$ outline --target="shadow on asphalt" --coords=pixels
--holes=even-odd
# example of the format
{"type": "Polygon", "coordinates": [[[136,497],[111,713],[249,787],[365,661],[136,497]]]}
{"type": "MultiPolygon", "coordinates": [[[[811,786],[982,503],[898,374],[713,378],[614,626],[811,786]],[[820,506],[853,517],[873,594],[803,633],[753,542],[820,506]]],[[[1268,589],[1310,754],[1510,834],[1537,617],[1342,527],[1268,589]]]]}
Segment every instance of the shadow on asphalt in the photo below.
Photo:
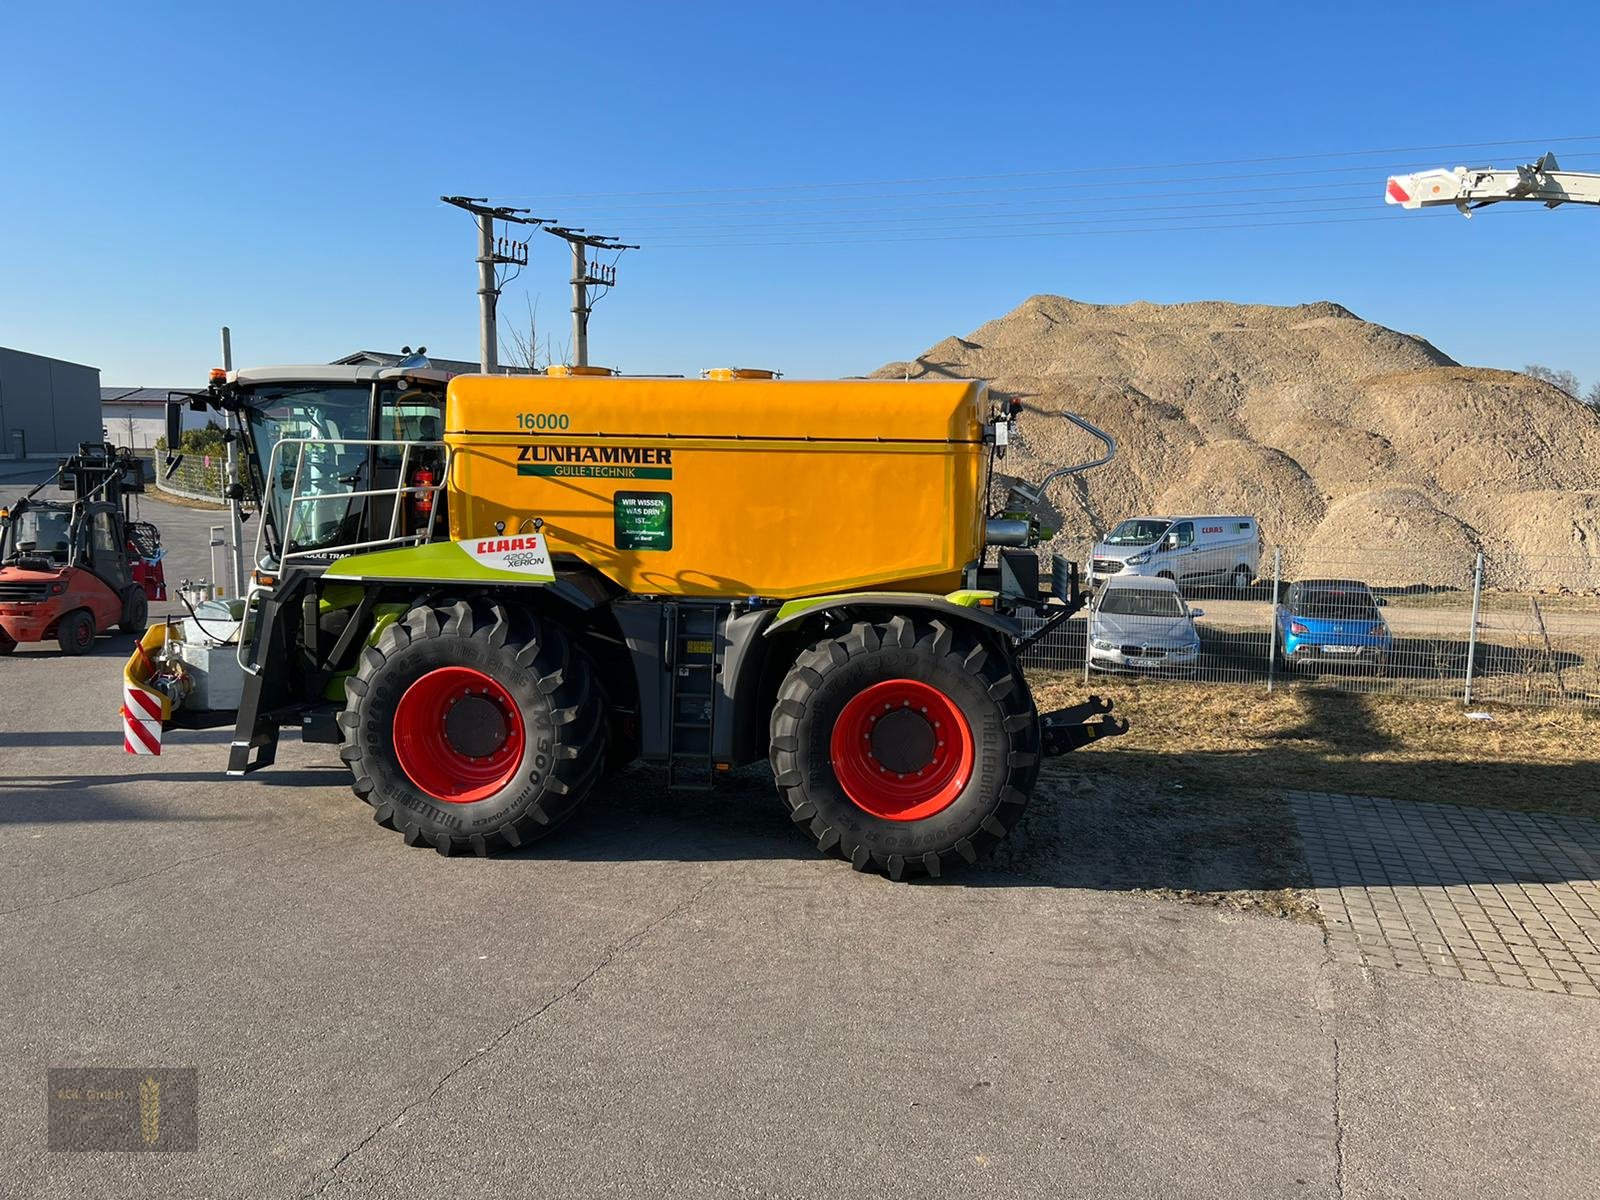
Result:
{"type": "MultiPolygon", "coordinates": [[[[1329,693],[1298,726],[1264,747],[1247,751],[1119,750],[1115,742],[1046,763],[1032,802],[1015,829],[976,869],[959,870],[924,885],[986,888],[1027,886],[1210,895],[1274,893],[1310,885],[1294,816],[1281,791],[1321,789],[1336,755],[1341,789],[1406,801],[1419,792],[1439,798],[1440,781],[1458,777],[1479,796],[1510,798],[1537,785],[1548,796],[1563,790],[1579,797],[1569,815],[1515,814],[1539,838],[1557,848],[1572,880],[1600,877],[1600,819],[1600,790],[1600,768],[1593,764],[1461,763],[1436,760],[1363,762],[1359,756],[1387,748],[1393,739],[1350,697],[1329,693]]],[[[818,855],[807,837],[793,827],[762,763],[722,775],[713,793],[669,792],[663,769],[636,765],[606,781],[564,830],[502,856],[512,861],[631,862],[821,861],[848,872],[843,861],[818,855]]],[[[311,804],[348,810],[349,821],[406,854],[397,834],[371,825],[369,810],[348,791],[348,775],[329,752],[327,766],[263,770],[240,784],[217,770],[160,772],[147,777],[163,784],[231,787],[225,807],[146,803],[115,794],[134,776],[41,774],[0,778],[0,824],[184,820],[224,821],[259,816],[259,807],[241,803],[239,787],[316,791],[311,804]]],[[[1479,855],[1463,866],[1463,856],[1430,855],[1413,844],[1382,859],[1394,885],[1550,882],[1549,867],[1479,855]]],[[[1450,818],[1470,840],[1477,813],[1450,808],[1450,818]]],[[[93,732],[55,744],[110,746],[114,736],[93,732]]],[[[1370,862],[1333,885],[1372,886],[1370,862]]],[[[227,740],[223,731],[180,736],[205,743],[227,740]]],[[[33,735],[6,735],[5,745],[20,745],[33,735]]]]}
{"type": "MultiPolygon", "coordinates": [[[[106,789],[124,787],[131,777],[114,775],[18,775],[0,778],[0,825],[10,824],[139,821],[219,821],[240,820],[260,815],[241,806],[237,812],[198,812],[191,806],[176,814],[170,805],[159,806],[112,794],[106,789]]],[[[341,795],[348,797],[348,773],[340,766],[323,769],[303,769],[265,772],[251,778],[270,789],[336,787],[341,795]]],[[[163,784],[199,783],[216,785],[227,781],[223,771],[189,771],[167,772],[148,777],[163,784]]]]}
{"type": "MultiPolygon", "coordinates": [[[[1570,814],[1514,813],[1509,820],[1527,825],[1561,853],[1551,856],[1575,882],[1600,875],[1600,765],[1472,764],[1441,760],[1362,762],[1359,756],[1391,748],[1394,737],[1372,719],[1365,705],[1337,692],[1313,699],[1305,723],[1266,748],[1245,752],[1120,751],[1115,742],[1047,763],[1020,824],[976,869],[951,872],[934,885],[971,887],[1033,886],[1190,894],[1263,894],[1310,886],[1299,829],[1284,792],[1325,788],[1331,759],[1337,757],[1342,787],[1351,792],[1407,801],[1420,791],[1440,799],[1439,780],[1458,777],[1491,805],[1537,786],[1547,796],[1566,791],[1580,798],[1570,814]]],[[[758,765],[725,775],[711,794],[668,792],[663,771],[639,766],[604,784],[568,829],[518,852],[518,857],[597,861],[817,860],[809,840],[792,827],[765,768],[758,765]]],[[[1385,856],[1393,886],[1551,882],[1551,865],[1484,855],[1464,856],[1412,845],[1385,856]]],[[[1483,819],[1504,822],[1500,814],[1435,804],[1469,842],[1483,819]]],[[[1372,886],[1371,864],[1335,864],[1336,886],[1372,886]]]]}
{"type": "MultiPolygon", "coordinates": [[[[124,735],[118,730],[90,730],[86,731],[41,731],[0,733],[0,748],[15,747],[27,748],[50,747],[91,747],[122,748],[124,735]]],[[[169,731],[163,736],[164,744],[175,745],[195,743],[228,744],[234,738],[231,728],[201,731],[169,731]]]]}

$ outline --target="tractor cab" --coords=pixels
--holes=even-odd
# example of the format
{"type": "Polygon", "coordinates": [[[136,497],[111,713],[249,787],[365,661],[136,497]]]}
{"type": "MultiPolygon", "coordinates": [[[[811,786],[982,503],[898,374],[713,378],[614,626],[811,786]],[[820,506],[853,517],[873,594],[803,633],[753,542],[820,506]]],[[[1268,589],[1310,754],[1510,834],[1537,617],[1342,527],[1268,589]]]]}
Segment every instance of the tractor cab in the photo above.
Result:
{"type": "Polygon", "coordinates": [[[431,528],[443,529],[443,475],[445,449],[440,437],[448,372],[435,369],[424,359],[414,355],[393,368],[343,365],[287,366],[214,373],[210,388],[191,397],[192,406],[224,411],[242,444],[247,481],[240,484],[234,501],[253,500],[260,513],[254,566],[272,574],[291,561],[315,570],[356,549],[427,539],[431,528]]]}

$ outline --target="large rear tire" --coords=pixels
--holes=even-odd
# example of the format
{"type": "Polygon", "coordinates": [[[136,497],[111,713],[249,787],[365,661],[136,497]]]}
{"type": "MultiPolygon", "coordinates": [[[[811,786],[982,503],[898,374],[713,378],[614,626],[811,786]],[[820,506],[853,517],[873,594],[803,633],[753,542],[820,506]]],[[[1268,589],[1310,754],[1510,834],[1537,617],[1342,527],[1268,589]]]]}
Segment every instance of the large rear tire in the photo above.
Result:
{"type": "Polygon", "coordinates": [[[771,762],[779,790],[794,820],[822,851],[839,853],[858,870],[879,870],[898,880],[921,872],[937,876],[948,866],[973,862],[1013,828],[1026,807],[1039,768],[1039,719],[1024,675],[1013,657],[969,629],[937,620],[898,615],[885,620],[856,623],[844,634],[823,640],[801,653],[783,683],[771,719],[771,762]]]}
{"type": "Polygon", "coordinates": [[[589,658],[559,626],[480,598],[414,608],[362,653],[357,671],[346,682],[347,706],[338,719],[344,735],[341,756],[352,770],[354,792],[374,808],[377,822],[400,831],[409,845],[426,841],[442,854],[469,849],[481,856],[502,845],[516,847],[553,831],[586,800],[603,768],[607,739],[602,696],[589,658]]]}

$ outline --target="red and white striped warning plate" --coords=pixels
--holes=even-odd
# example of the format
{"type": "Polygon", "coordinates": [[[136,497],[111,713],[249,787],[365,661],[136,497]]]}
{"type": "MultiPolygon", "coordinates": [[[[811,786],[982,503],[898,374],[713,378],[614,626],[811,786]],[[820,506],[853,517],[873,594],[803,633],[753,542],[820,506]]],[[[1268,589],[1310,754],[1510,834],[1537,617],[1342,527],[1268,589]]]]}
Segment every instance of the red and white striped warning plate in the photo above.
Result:
{"type": "Polygon", "coordinates": [[[124,683],[124,704],[121,709],[124,731],[124,747],[126,752],[139,755],[160,755],[161,749],[163,699],[159,694],[136,685],[124,683]]]}
{"type": "Polygon", "coordinates": [[[126,752],[138,755],[160,755],[163,719],[170,710],[170,704],[162,693],[147,685],[157,669],[152,652],[162,645],[167,635],[166,626],[158,624],[151,627],[135,646],[133,654],[124,668],[123,702],[120,709],[124,731],[124,747],[126,752]]]}

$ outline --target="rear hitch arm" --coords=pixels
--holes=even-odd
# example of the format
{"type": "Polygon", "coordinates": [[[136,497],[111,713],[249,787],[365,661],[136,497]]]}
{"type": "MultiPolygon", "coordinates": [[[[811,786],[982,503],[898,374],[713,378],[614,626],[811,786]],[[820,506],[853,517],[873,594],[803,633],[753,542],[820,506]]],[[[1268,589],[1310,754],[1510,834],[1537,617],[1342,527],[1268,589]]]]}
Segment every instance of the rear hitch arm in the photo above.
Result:
{"type": "Polygon", "coordinates": [[[1101,739],[1125,734],[1129,728],[1127,720],[1110,715],[1114,702],[1092,694],[1085,702],[1041,715],[1041,753],[1046,757],[1059,756],[1101,739]]]}

